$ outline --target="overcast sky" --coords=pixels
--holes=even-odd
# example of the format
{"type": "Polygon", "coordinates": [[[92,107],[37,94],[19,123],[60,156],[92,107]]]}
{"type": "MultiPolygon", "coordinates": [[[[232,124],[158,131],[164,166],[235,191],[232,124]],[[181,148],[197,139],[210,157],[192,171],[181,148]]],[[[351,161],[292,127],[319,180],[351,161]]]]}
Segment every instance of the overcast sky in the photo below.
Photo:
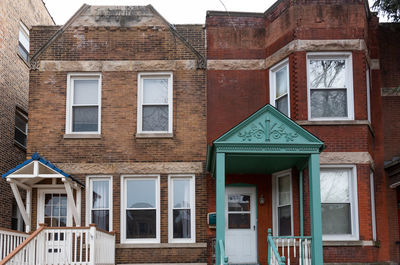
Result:
{"type": "MultiPolygon", "coordinates": [[[[194,0],[44,0],[45,3],[56,24],[61,25],[65,23],[84,3],[92,5],[143,5],[152,4],[155,9],[159,12],[172,24],[205,24],[206,10],[216,10],[225,11],[225,6],[228,11],[257,12],[263,12],[269,8],[276,0],[194,0]]],[[[373,0],[369,0],[371,4],[373,0]]]]}

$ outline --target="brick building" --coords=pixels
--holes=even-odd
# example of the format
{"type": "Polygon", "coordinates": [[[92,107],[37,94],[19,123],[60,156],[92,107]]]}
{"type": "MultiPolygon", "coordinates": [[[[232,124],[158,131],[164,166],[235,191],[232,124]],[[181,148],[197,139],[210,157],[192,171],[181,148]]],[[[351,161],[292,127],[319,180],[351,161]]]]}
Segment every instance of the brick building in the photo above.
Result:
{"type": "Polygon", "coordinates": [[[33,157],[3,175],[10,183],[26,224],[26,230],[35,232],[29,245],[21,245],[2,261],[18,263],[24,258],[21,249],[43,254],[40,243],[44,243],[46,255],[33,255],[44,263],[87,262],[91,264],[270,264],[396,264],[400,262],[397,205],[398,173],[397,116],[398,57],[397,44],[399,28],[396,24],[381,25],[364,0],[302,1],[279,0],[264,13],[207,12],[205,29],[200,25],[171,25],[152,7],[104,7],[84,5],[64,26],[38,26],[31,29],[30,121],[27,154],[33,157]],[[26,191],[26,201],[22,200],[21,191],[26,191]]]}
{"type": "MultiPolygon", "coordinates": [[[[83,5],[64,26],[36,26],[31,29],[30,114],[30,122],[27,153],[34,158],[26,161],[21,169],[8,171],[11,186],[15,187],[17,198],[21,190],[27,192],[27,202],[19,204],[26,217],[27,231],[35,231],[41,223],[58,227],[72,226],[86,227],[93,223],[102,229],[103,238],[114,237],[107,232],[115,232],[115,240],[103,241],[114,245],[99,250],[91,261],[122,264],[160,263],[164,262],[201,264],[206,262],[206,182],[204,171],[206,152],[206,111],[204,41],[203,25],[171,25],[151,6],[136,6],[128,7],[83,5]]],[[[67,240],[48,249],[48,259],[64,259],[64,254],[72,252],[68,247],[70,235],[62,231],[49,240],[54,243],[59,236],[67,240]]],[[[90,247],[94,246],[80,235],[74,234],[76,241],[90,247]]],[[[91,247],[88,258],[81,251],[75,260],[90,259],[94,252],[91,247]]]]}
{"type": "MultiPolygon", "coordinates": [[[[26,136],[28,109],[29,71],[28,55],[29,51],[29,31],[33,25],[53,25],[54,23],[42,0],[26,0],[16,1],[6,0],[0,2],[0,110],[0,174],[3,174],[25,160],[26,156],[26,136]]],[[[8,228],[18,228],[18,221],[16,210],[18,208],[12,206],[13,198],[9,185],[4,180],[0,180],[0,226],[8,228]],[[13,226],[11,216],[13,216],[13,226]]]]}
{"type": "Polygon", "coordinates": [[[208,187],[209,212],[216,212],[217,220],[216,230],[208,229],[208,236],[222,242],[223,247],[216,249],[219,265],[223,249],[230,263],[268,264],[266,259],[274,256],[268,240],[268,228],[272,229],[272,239],[282,255],[282,245],[286,246],[284,256],[297,264],[300,256],[294,257],[293,241],[304,242],[309,235],[313,243],[311,254],[314,264],[347,264],[396,264],[400,261],[396,192],[389,187],[390,182],[384,171],[384,162],[399,154],[397,116],[399,108],[397,97],[389,97],[385,89],[399,86],[398,25],[379,25],[376,15],[370,12],[367,1],[297,1],[279,0],[264,13],[208,12],[206,22],[207,38],[207,140],[210,145],[208,187]],[[324,143],[324,149],[319,155],[320,167],[313,170],[312,159],[299,135],[305,135],[304,129],[324,143]],[[265,104],[274,106],[290,118],[291,122],[280,117],[265,104]],[[318,184],[312,183],[314,172],[319,181],[321,193],[314,191],[318,184]],[[304,162],[300,160],[301,154],[306,157],[304,162]],[[381,86],[385,90],[381,98],[381,86]]]}

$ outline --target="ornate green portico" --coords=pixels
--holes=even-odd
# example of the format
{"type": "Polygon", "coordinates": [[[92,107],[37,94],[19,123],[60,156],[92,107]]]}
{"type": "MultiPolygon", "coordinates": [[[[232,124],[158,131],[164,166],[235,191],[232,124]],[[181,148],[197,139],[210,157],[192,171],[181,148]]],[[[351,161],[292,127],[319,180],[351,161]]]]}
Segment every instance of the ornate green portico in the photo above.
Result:
{"type": "Polygon", "coordinates": [[[216,264],[224,263],[225,227],[225,173],[252,173],[267,174],[294,167],[301,171],[308,166],[309,170],[310,210],[312,245],[312,265],[323,265],[320,185],[320,167],[319,156],[324,147],[323,142],[270,105],[266,105],[255,113],[226,133],[213,142],[213,145],[209,147],[207,155],[207,169],[216,179],[216,264]]]}

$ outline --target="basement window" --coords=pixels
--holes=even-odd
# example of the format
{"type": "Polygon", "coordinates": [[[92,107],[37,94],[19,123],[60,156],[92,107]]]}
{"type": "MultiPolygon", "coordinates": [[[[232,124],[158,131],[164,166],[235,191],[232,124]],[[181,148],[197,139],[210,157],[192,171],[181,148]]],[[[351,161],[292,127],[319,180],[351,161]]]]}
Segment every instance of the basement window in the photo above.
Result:
{"type": "Polygon", "coordinates": [[[354,115],[353,84],[352,63],[351,53],[308,53],[307,58],[308,100],[308,113],[310,120],[354,120],[354,115]]]}
{"type": "Polygon", "coordinates": [[[19,34],[19,41],[18,52],[21,57],[27,62],[28,62],[29,58],[29,51],[30,47],[29,38],[29,31],[27,27],[21,22],[20,21],[19,34]]]}
{"type": "Polygon", "coordinates": [[[160,134],[172,133],[172,114],[173,108],[172,100],[173,94],[172,89],[172,73],[168,72],[162,73],[139,73],[138,78],[138,99],[137,134],[151,134],[155,135],[160,134]]]}

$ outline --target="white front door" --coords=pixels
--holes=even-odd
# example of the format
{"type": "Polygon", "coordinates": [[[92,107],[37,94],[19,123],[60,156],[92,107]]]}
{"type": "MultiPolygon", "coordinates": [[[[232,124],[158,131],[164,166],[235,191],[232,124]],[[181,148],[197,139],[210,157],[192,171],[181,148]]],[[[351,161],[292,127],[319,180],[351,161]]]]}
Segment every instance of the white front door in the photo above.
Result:
{"type": "Polygon", "coordinates": [[[257,206],[256,201],[256,191],[255,187],[226,187],[225,210],[225,218],[226,222],[225,227],[225,237],[226,255],[229,259],[229,263],[238,264],[243,263],[248,264],[253,263],[257,263],[257,232],[256,209],[257,206]]]}
{"type": "MultiPolygon", "coordinates": [[[[71,226],[71,219],[68,213],[68,204],[67,195],[65,190],[38,190],[38,223],[45,223],[49,227],[57,227],[61,228],[64,227],[71,226]]],[[[67,239],[65,233],[59,231],[47,234],[46,247],[46,257],[47,261],[52,261],[57,260],[57,257],[65,257],[69,256],[70,250],[67,246],[67,239]]]]}

